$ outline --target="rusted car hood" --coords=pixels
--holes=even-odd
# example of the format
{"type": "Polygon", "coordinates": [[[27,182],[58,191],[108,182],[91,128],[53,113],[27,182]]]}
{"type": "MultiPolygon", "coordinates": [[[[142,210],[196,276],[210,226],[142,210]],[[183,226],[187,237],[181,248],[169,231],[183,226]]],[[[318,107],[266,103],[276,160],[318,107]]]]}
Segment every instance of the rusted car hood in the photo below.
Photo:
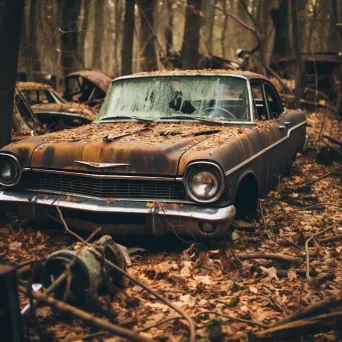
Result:
{"type": "MultiPolygon", "coordinates": [[[[212,126],[190,123],[183,124],[165,123],[146,128],[143,124],[129,122],[125,123],[106,124],[98,125],[93,124],[29,139],[7,146],[3,150],[17,154],[23,166],[27,167],[66,170],[72,170],[101,173],[129,173],[151,175],[162,175],[169,176],[183,174],[186,165],[193,160],[214,160],[225,167],[223,160],[227,160],[227,154],[217,153],[228,140],[248,140],[248,134],[258,134],[249,128],[212,126]],[[126,165],[108,165],[113,163],[126,165]],[[104,141],[107,136],[109,141],[104,141]]],[[[247,154],[253,154],[252,150],[247,154]]]]}

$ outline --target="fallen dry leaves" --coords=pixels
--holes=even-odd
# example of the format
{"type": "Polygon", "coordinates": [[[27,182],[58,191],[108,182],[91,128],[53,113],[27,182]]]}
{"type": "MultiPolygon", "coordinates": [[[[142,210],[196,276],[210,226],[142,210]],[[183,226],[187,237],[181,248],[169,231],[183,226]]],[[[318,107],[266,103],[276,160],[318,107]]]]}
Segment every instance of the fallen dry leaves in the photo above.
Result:
{"type": "MultiPolygon", "coordinates": [[[[264,218],[252,229],[238,228],[234,234],[235,254],[223,240],[209,244],[203,241],[189,240],[187,247],[182,241],[168,237],[158,247],[154,246],[149,253],[143,253],[132,258],[133,262],[129,272],[191,314],[196,323],[198,340],[215,340],[215,336],[220,336],[220,340],[243,340],[249,332],[261,330],[298,309],[314,303],[329,296],[342,293],[342,240],[330,243],[321,243],[322,239],[342,233],[342,214],[341,175],[333,174],[307,186],[308,182],[336,168],[337,163],[327,166],[315,163],[315,154],[310,152],[305,155],[300,155],[294,165],[290,177],[282,179],[277,189],[271,192],[262,202],[264,218]],[[303,262],[300,266],[273,260],[238,260],[239,253],[276,253],[301,258],[303,262]],[[309,246],[312,280],[308,281],[305,276],[305,240],[331,225],[334,227],[309,246]],[[326,274],[332,275],[320,281],[319,277],[326,274]]],[[[111,303],[117,323],[131,322],[129,326],[138,331],[168,318],[177,317],[143,332],[145,336],[161,341],[182,341],[188,333],[185,323],[169,307],[155,299],[137,286],[133,285],[117,292],[111,303]]],[[[38,228],[30,223],[12,220],[0,229],[0,252],[4,261],[17,262],[42,257],[69,244],[72,240],[61,232],[38,228]]],[[[62,319],[48,311],[42,311],[39,319],[46,334],[58,340],[82,340],[87,334],[93,341],[120,341],[120,339],[101,333],[76,321],[62,319]],[[44,319],[48,314],[50,319],[44,319]]],[[[311,140],[314,144],[320,129],[320,115],[313,114],[309,119],[311,140]]],[[[322,340],[337,341],[335,334],[326,334],[322,340]]],[[[337,130],[332,124],[328,129],[337,130]]],[[[335,134],[341,134],[341,127],[335,134]]]]}

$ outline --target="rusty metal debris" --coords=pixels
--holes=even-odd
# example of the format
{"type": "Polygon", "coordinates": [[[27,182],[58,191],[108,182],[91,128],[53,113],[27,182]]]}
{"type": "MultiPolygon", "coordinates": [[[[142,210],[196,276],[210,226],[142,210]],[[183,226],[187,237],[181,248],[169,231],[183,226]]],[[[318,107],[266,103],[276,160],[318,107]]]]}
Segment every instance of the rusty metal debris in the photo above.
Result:
{"type": "Polygon", "coordinates": [[[107,269],[103,261],[94,253],[94,249],[100,252],[103,256],[122,269],[126,269],[126,258],[120,246],[114,242],[110,236],[106,235],[92,244],[93,248],[77,244],[68,249],[66,249],[55,252],[49,256],[43,266],[42,275],[42,284],[47,288],[51,286],[55,280],[65,272],[67,264],[74,260],[74,263],[70,270],[71,281],[69,286],[67,279],[59,285],[55,292],[55,298],[63,298],[65,292],[68,292],[66,297],[69,301],[79,304],[85,304],[87,300],[97,295],[99,289],[104,287],[111,291],[114,284],[119,285],[123,276],[114,270],[107,269]]]}

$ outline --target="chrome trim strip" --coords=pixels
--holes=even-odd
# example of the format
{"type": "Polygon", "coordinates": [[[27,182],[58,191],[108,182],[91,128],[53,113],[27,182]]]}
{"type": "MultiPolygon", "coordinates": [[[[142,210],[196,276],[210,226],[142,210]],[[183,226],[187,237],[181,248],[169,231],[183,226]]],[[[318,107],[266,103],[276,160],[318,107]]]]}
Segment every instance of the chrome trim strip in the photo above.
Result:
{"type": "Polygon", "coordinates": [[[82,117],[83,119],[84,117],[82,115],[68,112],[61,112],[47,111],[42,109],[38,109],[37,107],[36,111],[34,107],[32,108],[33,112],[37,114],[57,115],[64,116],[68,116],[78,118],[82,117]]]}
{"type": "Polygon", "coordinates": [[[306,135],[305,140],[303,147],[302,152],[306,152],[308,150],[309,146],[309,139],[308,135],[306,135]]]}
{"type": "Polygon", "coordinates": [[[109,201],[121,201],[144,202],[156,202],[167,203],[190,204],[194,204],[194,202],[193,201],[181,200],[159,199],[151,198],[143,198],[145,199],[134,198],[117,197],[109,198],[104,198],[96,196],[85,195],[71,192],[65,192],[52,190],[42,189],[34,189],[28,188],[23,191],[29,191],[36,194],[38,193],[41,194],[51,194],[65,196],[72,196],[81,198],[86,199],[102,200],[109,201]]]}
{"type": "Polygon", "coordinates": [[[225,172],[226,177],[227,176],[233,173],[250,162],[274,147],[282,142],[287,139],[288,139],[290,134],[292,130],[296,129],[301,126],[307,123],[304,121],[292,127],[287,131],[287,135],[281,139],[262,150],[257,153],[251,157],[247,159],[243,162],[237,165],[229,170],[225,172]]]}
{"type": "Polygon", "coordinates": [[[118,77],[113,80],[112,79],[112,84],[117,81],[129,79],[142,78],[164,77],[186,77],[191,76],[195,77],[199,76],[203,76],[208,77],[206,76],[223,77],[228,77],[226,76],[237,78],[248,80],[249,78],[243,75],[236,74],[232,73],[227,70],[227,73],[217,74],[208,72],[206,73],[199,72],[197,73],[188,73],[174,74],[170,73],[154,74],[134,74],[118,77]]]}
{"type": "Polygon", "coordinates": [[[129,175],[125,175],[115,174],[111,175],[105,174],[93,174],[71,171],[57,170],[49,169],[31,168],[32,172],[36,172],[59,174],[71,175],[76,176],[92,178],[109,179],[121,179],[142,180],[165,181],[180,181],[175,177],[169,177],[147,176],[129,175]]]}
{"type": "Polygon", "coordinates": [[[75,160],[75,163],[81,164],[92,167],[97,168],[107,168],[123,166],[130,166],[130,164],[124,163],[103,163],[91,162],[79,161],[75,160]]]}
{"type": "Polygon", "coordinates": [[[92,200],[94,199],[85,200],[75,196],[67,199],[54,195],[39,195],[29,192],[22,192],[0,191],[0,202],[6,202],[27,203],[34,204],[85,211],[108,213],[133,214],[154,215],[165,215],[171,217],[183,217],[187,219],[209,222],[230,221],[234,218],[236,211],[235,207],[232,205],[220,208],[212,208],[186,204],[178,207],[173,204],[166,204],[161,207],[157,202],[151,202],[155,205],[147,206],[148,202],[116,201],[118,202],[107,203],[106,200],[92,200]]]}

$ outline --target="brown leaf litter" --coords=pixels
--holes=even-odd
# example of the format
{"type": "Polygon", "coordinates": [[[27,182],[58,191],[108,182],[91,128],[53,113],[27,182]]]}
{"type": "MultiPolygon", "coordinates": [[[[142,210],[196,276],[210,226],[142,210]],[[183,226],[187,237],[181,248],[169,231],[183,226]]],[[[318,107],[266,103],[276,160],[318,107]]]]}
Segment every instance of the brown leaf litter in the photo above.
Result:
{"type": "MultiPolygon", "coordinates": [[[[175,238],[174,250],[164,251],[172,243],[169,237],[165,237],[166,243],[156,250],[133,259],[133,265],[128,271],[186,311],[195,319],[198,340],[208,341],[208,326],[218,314],[222,314],[222,340],[237,341],[244,340],[249,332],[261,330],[293,312],[342,291],[342,251],[341,242],[323,243],[319,239],[342,234],[342,214],[341,177],[337,174],[332,174],[307,186],[306,183],[336,168],[337,164],[330,166],[315,163],[314,151],[304,155],[299,155],[288,178],[283,178],[278,187],[262,200],[263,218],[254,230],[237,229],[228,245],[235,245],[234,254],[225,241],[213,242],[211,248],[202,241],[188,238],[188,246],[179,253],[179,245],[183,242],[175,238]],[[297,265],[271,260],[251,260],[239,261],[238,256],[242,253],[276,253],[301,258],[304,263],[297,265]],[[334,227],[309,246],[312,275],[312,280],[308,281],[305,276],[305,258],[304,243],[308,238],[330,226],[334,227]],[[333,276],[319,281],[319,276],[329,273],[333,276]]],[[[71,243],[71,238],[56,232],[24,222],[12,219],[1,227],[9,229],[0,234],[0,252],[4,261],[17,262],[42,257],[71,243]]],[[[119,291],[110,301],[118,323],[134,322],[129,326],[136,330],[155,324],[167,318],[178,316],[169,307],[158,301],[137,286],[133,285],[119,291]]],[[[97,332],[79,322],[54,315],[47,320],[42,317],[51,314],[42,312],[39,322],[47,334],[55,339],[80,340],[97,332]]],[[[177,318],[144,331],[145,336],[162,341],[182,341],[188,334],[185,322],[177,318]]],[[[321,114],[308,115],[311,146],[315,143],[320,132],[321,114]]],[[[340,125],[327,121],[326,131],[331,129],[334,137],[340,137],[342,132],[340,125]]],[[[338,341],[339,337],[334,332],[314,337],[318,341],[338,341]]],[[[93,341],[123,341],[101,332],[93,337],[93,341]]],[[[104,134],[104,130],[92,127],[95,131],[91,133],[82,127],[81,137],[87,139],[88,134],[104,134]]],[[[193,127],[174,125],[173,129],[184,131],[193,127]]],[[[136,124],[129,123],[126,129],[142,127],[136,124]]],[[[58,135],[51,135],[51,141],[58,139],[58,135]]],[[[203,129],[202,124],[194,127],[203,129]]],[[[159,125],[152,130],[160,130],[159,125]]]]}

